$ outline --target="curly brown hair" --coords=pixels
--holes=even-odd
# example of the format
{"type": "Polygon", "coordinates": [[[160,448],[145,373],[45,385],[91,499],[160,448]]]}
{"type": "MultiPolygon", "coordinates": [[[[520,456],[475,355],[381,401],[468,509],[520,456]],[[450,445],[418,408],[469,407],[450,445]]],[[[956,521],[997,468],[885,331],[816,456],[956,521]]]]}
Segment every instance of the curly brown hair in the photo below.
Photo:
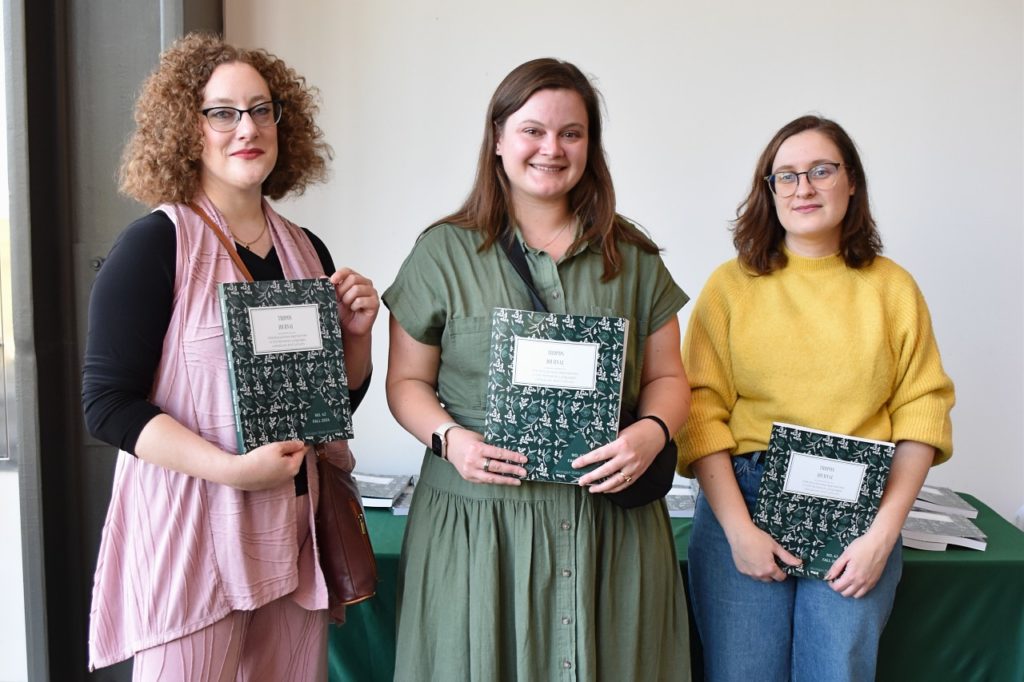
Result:
{"type": "Polygon", "coordinates": [[[866,175],[855,144],[846,131],[836,121],[808,114],[789,122],[777,132],[762,153],[756,165],[749,195],[737,208],[737,218],[733,223],[733,241],[741,263],[755,273],[763,275],[785,267],[788,259],[782,249],[785,233],[776,213],[774,199],[765,177],[772,173],[772,165],[780,147],[789,137],[806,131],[814,130],[828,137],[836,146],[842,157],[842,165],[855,189],[843,220],[840,236],[840,253],[848,267],[859,268],[868,265],[882,252],[882,242],[870,210],[866,175]]]}
{"type": "Polygon", "coordinates": [[[161,55],[158,67],[144,82],[135,107],[135,128],[124,150],[119,173],[120,192],[150,206],[191,201],[199,188],[200,160],[203,148],[199,111],[205,87],[215,69],[222,64],[240,62],[254,67],[267,83],[272,98],[283,103],[283,116],[277,125],[278,155],[276,166],[262,184],[262,194],[276,200],[290,193],[301,195],[309,184],[325,180],[327,173],[327,162],[334,154],[315,121],[318,91],[280,59],[264,50],[239,48],[226,44],[217,34],[191,33],[178,40],[161,55]]]}
{"type": "Polygon", "coordinates": [[[600,94],[587,77],[573,64],[553,58],[540,58],[523,63],[511,71],[498,86],[488,107],[474,185],[463,206],[454,213],[438,220],[429,227],[449,223],[468,229],[480,230],[485,238],[479,250],[486,250],[509,233],[513,217],[510,182],[496,151],[497,136],[509,117],[517,111],[538,91],[548,89],[573,91],[580,95],[588,115],[588,150],[587,163],[582,177],[569,193],[569,208],[583,227],[581,234],[568,251],[573,252],[580,244],[588,242],[599,247],[603,255],[603,283],[619,276],[622,267],[618,241],[634,244],[647,253],[659,253],[659,247],[644,233],[616,211],[615,191],[603,148],[600,94]]]}

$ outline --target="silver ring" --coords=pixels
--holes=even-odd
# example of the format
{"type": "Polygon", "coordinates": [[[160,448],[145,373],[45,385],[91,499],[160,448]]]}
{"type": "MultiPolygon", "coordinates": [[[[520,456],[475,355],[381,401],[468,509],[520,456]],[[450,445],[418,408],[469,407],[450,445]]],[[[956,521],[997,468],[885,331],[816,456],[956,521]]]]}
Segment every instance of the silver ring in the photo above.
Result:
{"type": "Polygon", "coordinates": [[[632,479],[629,475],[626,474],[622,471],[620,471],[619,474],[622,478],[624,483],[630,483],[632,479]]]}
{"type": "Polygon", "coordinates": [[[483,467],[483,471],[485,472],[489,472],[489,468],[491,463],[491,459],[487,458],[484,459],[483,467]]]}

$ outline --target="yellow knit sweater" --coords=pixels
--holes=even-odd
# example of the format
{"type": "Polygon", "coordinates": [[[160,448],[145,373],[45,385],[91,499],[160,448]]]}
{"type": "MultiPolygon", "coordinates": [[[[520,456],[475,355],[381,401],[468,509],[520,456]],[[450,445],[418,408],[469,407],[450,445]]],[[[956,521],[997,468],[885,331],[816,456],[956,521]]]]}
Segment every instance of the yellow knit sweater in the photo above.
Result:
{"type": "Polygon", "coordinates": [[[943,370],[926,303],[910,274],[890,260],[879,256],[868,268],[849,269],[839,255],[806,259],[787,251],[788,266],[765,276],[752,276],[734,260],[721,265],[710,277],[695,306],[684,341],[683,359],[693,392],[690,418],[676,439],[680,447],[679,472],[691,476],[690,465],[703,456],[724,450],[736,455],[766,449],[773,421],[880,440],[916,440],[936,447],[936,464],[952,456],[951,410],[954,403],[953,383],[943,370]]]}

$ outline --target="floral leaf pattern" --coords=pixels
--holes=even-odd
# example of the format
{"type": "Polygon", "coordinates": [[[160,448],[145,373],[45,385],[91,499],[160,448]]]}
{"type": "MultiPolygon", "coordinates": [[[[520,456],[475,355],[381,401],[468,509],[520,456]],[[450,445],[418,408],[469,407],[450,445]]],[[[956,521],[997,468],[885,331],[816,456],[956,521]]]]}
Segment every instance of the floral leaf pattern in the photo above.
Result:
{"type": "Polygon", "coordinates": [[[866,531],[875,517],[889,473],[895,445],[887,443],[778,423],[773,425],[753,518],[755,524],[767,532],[791,553],[803,559],[802,566],[795,568],[780,564],[784,571],[794,576],[822,578],[850,543],[866,531]],[[852,502],[787,492],[784,488],[791,451],[836,460],[867,464],[857,500],[852,502]]]}
{"type": "Polygon", "coordinates": [[[239,453],[245,453],[266,443],[295,439],[315,444],[352,437],[351,412],[335,289],[327,279],[302,279],[223,283],[219,285],[222,320],[235,414],[239,453]],[[321,349],[255,354],[249,309],[315,303],[322,342],[321,349]]]}
{"type": "Polygon", "coordinates": [[[628,322],[625,318],[574,315],[496,308],[492,314],[490,355],[484,437],[487,443],[518,452],[528,457],[526,480],[575,484],[582,475],[599,465],[576,470],[570,466],[573,459],[615,439],[618,433],[628,322]],[[587,390],[517,385],[512,383],[512,367],[515,359],[516,337],[598,344],[594,390],[587,390]]]}

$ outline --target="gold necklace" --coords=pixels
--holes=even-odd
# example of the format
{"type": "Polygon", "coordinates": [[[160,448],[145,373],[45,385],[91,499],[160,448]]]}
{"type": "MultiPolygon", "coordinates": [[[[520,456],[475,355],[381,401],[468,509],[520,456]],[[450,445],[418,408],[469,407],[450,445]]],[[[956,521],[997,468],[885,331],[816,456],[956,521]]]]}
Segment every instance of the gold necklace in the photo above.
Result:
{"type": "MultiPolygon", "coordinates": [[[[233,231],[231,231],[232,235],[238,243],[248,250],[250,246],[260,240],[266,231],[267,229],[267,222],[265,219],[261,230],[257,236],[249,242],[245,242],[237,237],[233,231]]],[[[229,229],[230,232],[230,226],[229,229]]]]}
{"type": "Polygon", "coordinates": [[[568,227],[572,223],[574,222],[574,217],[571,217],[570,220],[563,224],[562,226],[550,240],[543,245],[538,247],[535,247],[537,251],[543,251],[557,240],[568,227]]]}

